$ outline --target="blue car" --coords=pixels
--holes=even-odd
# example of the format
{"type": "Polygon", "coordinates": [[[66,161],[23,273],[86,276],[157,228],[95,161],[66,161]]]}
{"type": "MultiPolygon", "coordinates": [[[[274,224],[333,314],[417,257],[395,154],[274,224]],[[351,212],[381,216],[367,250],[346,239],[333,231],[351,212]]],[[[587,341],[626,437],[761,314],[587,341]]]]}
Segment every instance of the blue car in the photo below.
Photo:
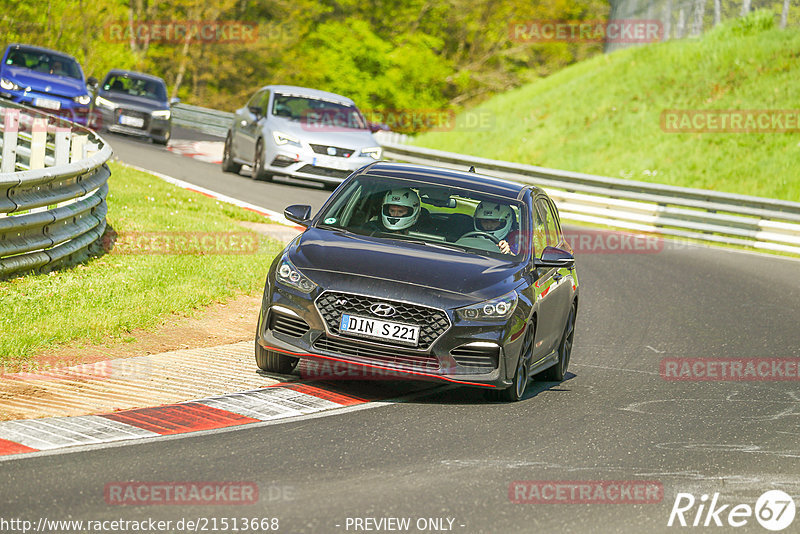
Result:
{"type": "Polygon", "coordinates": [[[43,109],[47,112],[62,116],[77,123],[85,125],[87,121],[91,99],[82,69],[77,61],[72,57],[63,53],[44,48],[29,45],[11,44],[5,49],[0,66],[0,97],[19,103],[43,109]]]}

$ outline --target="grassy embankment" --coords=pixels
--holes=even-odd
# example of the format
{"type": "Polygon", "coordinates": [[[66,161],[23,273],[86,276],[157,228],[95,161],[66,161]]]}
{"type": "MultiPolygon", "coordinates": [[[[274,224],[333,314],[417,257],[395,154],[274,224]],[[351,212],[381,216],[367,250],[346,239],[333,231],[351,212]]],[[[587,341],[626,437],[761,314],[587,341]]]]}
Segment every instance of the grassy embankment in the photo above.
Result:
{"type": "MultiPolygon", "coordinates": [[[[466,113],[490,119],[491,128],[425,133],[415,140],[421,146],[503,160],[621,178],[800,201],[800,133],[667,133],[661,129],[661,115],[663,110],[800,110],[800,31],[796,28],[775,30],[769,17],[756,14],[714,29],[699,40],[672,41],[623,50],[575,64],[551,76],[493,98],[466,113]]],[[[462,124],[470,119],[464,113],[455,124],[462,124]]]]}
{"type": "Polygon", "coordinates": [[[277,242],[260,240],[256,234],[241,235],[248,230],[237,224],[237,220],[267,222],[260,215],[175,187],[145,173],[112,162],[107,221],[119,235],[118,246],[110,253],[72,268],[43,275],[31,275],[0,283],[0,368],[11,369],[51,347],[67,343],[96,343],[102,341],[133,341],[131,333],[134,329],[151,328],[172,314],[186,314],[205,306],[241,294],[252,294],[262,290],[269,264],[281,247],[277,242]],[[164,254],[124,253],[126,243],[138,243],[138,250],[162,250],[166,243],[180,253],[164,254]],[[168,236],[153,247],[130,237],[156,231],[168,236]],[[198,246],[201,235],[210,235],[213,239],[198,246]],[[247,252],[219,254],[227,244],[227,249],[247,252]],[[250,238],[255,246],[246,245],[250,238]]]}

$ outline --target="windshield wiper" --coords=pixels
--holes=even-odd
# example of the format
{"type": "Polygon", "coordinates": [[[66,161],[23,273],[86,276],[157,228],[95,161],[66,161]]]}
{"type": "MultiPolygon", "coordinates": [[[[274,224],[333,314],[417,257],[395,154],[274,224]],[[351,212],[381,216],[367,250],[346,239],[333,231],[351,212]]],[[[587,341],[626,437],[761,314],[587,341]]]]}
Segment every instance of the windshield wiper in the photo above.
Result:
{"type": "Polygon", "coordinates": [[[457,245],[449,243],[432,242],[428,241],[414,239],[410,239],[400,238],[395,237],[390,239],[406,243],[410,243],[417,244],[450,250],[454,250],[464,252],[469,252],[471,249],[457,245]]]}

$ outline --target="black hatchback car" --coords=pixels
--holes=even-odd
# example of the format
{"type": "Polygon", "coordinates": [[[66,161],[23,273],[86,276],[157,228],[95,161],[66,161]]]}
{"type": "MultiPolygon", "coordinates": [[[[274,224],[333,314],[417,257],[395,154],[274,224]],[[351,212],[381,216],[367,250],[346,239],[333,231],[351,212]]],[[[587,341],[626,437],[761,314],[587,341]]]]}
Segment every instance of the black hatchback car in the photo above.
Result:
{"type": "Polygon", "coordinates": [[[91,112],[92,118],[92,127],[129,135],[151,138],[155,143],[166,145],[171,137],[171,115],[170,104],[167,99],[167,89],[165,83],[161,78],[138,72],[115,69],[111,69],[97,89],[91,112]]]}
{"type": "Polygon", "coordinates": [[[563,239],[556,206],[542,189],[478,174],[418,165],[377,162],[355,172],[342,183],[312,219],[310,206],[297,205],[286,208],[285,217],[307,228],[278,255],[268,273],[257,329],[255,351],[257,366],[266,371],[288,374],[303,359],[381,370],[407,379],[436,380],[491,389],[501,400],[520,400],[531,377],[562,381],[569,363],[578,304],[578,281],[571,248],[563,239]]]}

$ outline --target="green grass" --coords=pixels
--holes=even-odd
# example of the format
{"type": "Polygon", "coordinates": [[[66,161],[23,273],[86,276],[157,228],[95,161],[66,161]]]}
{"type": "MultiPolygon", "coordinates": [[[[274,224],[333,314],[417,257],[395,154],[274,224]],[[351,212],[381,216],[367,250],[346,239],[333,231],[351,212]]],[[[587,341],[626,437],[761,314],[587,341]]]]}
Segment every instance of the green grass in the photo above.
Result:
{"type": "MultiPolygon", "coordinates": [[[[239,294],[251,294],[262,289],[269,263],[282,247],[278,242],[261,240],[257,252],[242,254],[121,254],[119,245],[111,253],[88,261],[73,268],[42,275],[23,276],[0,284],[0,366],[12,367],[57,345],[69,343],[96,343],[102,341],[131,342],[131,330],[153,327],[170,314],[186,314],[215,302],[223,301],[239,294]]],[[[107,221],[120,236],[120,243],[132,232],[247,232],[235,222],[241,220],[266,222],[264,217],[173,186],[145,173],[112,163],[107,221]]],[[[251,236],[258,243],[258,235],[251,236]]]]}
{"type": "MultiPolygon", "coordinates": [[[[620,178],[800,201],[800,133],[667,133],[661,130],[660,118],[663,110],[686,109],[760,110],[767,109],[800,110],[800,31],[796,29],[778,30],[759,12],[748,18],[716,28],[699,40],[683,40],[631,48],[578,63],[548,77],[493,98],[465,113],[490,118],[491,127],[426,133],[417,138],[416,145],[466,154],[620,178]]],[[[456,122],[469,120],[464,113],[456,122]]]]}

